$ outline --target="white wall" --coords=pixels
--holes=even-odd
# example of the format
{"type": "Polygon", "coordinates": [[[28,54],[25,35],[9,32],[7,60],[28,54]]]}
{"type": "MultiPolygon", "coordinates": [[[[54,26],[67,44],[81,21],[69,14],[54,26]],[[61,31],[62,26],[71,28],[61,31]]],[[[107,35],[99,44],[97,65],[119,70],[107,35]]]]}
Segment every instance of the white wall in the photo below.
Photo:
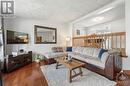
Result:
{"type": "Polygon", "coordinates": [[[80,35],[85,35],[86,33],[86,29],[84,27],[74,26],[72,30],[73,34],[72,32],[73,37],[78,36],[77,34],[77,30],[80,30],[80,35]]]}
{"type": "Polygon", "coordinates": [[[125,32],[125,18],[123,18],[121,19],[112,21],[100,24],[88,27],[84,27],[80,28],[76,27],[73,28],[73,36],[76,36],[76,31],[77,29],[81,29],[81,32],[84,33],[80,35],[86,35],[87,33],[87,35],[95,33],[109,32],[125,32]]]}
{"type": "Polygon", "coordinates": [[[29,19],[13,18],[8,18],[6,19],[5,20],[5,29],[17,31],[22,32],[28,33],[29,35],[29,44],[8,44],[6,47],[6,53],[9,54],[13,51],[19,51],[17,50],[23,48],[28,51],[30,51],[28,50],[35,52],[40,53],[42,54],[46,52],[50,52],[51,51],[51,47],[56,46],[65,46],[66,41],[65,39],[67,35],[68,37],[68,29],[69,31],[67,24],[61,24],[49,21],[39,20],[33,19],[29,19]],[[52,27],[57,28],[57,44],[34,44],[34,25],[38,25],[52,27]]]}
{"type": "Polygon", "coordinates": [[[88,33],[86,34],[91,34],[95,32],[99,33],[97,32],[99,31],[103,31],[101,30],[107,31],[107,30],[111,32],[125,32],[125,18],[121,18],[123,19],[116,20],[109,22],[101,24],[95,25],[96,26],[87,27],[86,32],[88,33]]]}
{"type": "Polygon", "coordinates": [[[123,63],[123,69],[130,70],[130,0],[125,0],[125,10],[126,24],[126,52],[128,56],[128,58],[124,58],[123,63]]]}

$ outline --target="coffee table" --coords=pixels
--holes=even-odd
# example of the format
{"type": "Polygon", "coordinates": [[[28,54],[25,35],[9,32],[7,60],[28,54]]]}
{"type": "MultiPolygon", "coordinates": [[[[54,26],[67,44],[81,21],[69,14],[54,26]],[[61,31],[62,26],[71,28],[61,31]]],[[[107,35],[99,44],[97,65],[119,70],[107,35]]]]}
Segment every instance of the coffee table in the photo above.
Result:
{"type": "Polygon", "coordinates": [[[74,59],[73,58],[70,62],[65,60],[65,57],[57,57],[59,58],[55,58],[56,62],[56,69],[58,69],[58,66],[62,65],[66,65],[64,66],[69,69],[68,73],[69,79],[70,84],[72,82],[72,78],[77,77],[75,76],[81,75],[82,77],[82,72],[83,74],[82,69],[82,67],[86,64],[84,63],[74,59]],[[77,73],[76,74],[75,69],[79,69],[79,72],[77,73]],[[72,72],[74,72],[73,76],[72,73],[72,72]]]}

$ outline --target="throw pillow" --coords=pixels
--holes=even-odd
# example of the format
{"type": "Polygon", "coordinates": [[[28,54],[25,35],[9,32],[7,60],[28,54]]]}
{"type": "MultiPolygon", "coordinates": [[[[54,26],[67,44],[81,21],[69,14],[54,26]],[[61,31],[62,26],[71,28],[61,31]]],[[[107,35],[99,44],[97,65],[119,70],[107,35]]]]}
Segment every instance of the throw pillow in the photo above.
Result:
{"type": "Polygon", "coordinates": [[[66,51],[68,52],[72,52],[72,47],[66,47],[66,51]]]}
{"type": "Polygon", "coordinates": [[[98,48],[94,48],[93,57],[98,58],[98,56],[100,52],[101,49],[98,48]]]}
{"type": "Polygon", "coordinates": [[[108,51],[109,50],[101,49],[99,53],[98,58],[102,59],[101,58],[103,53],[108,51]]]}
{"type": "Polygon", "coordinates": [[[104,52],[101,57],[101,63],[102,61],[105,65],[107,59],[109,55],[108,52],[104,52]]]}

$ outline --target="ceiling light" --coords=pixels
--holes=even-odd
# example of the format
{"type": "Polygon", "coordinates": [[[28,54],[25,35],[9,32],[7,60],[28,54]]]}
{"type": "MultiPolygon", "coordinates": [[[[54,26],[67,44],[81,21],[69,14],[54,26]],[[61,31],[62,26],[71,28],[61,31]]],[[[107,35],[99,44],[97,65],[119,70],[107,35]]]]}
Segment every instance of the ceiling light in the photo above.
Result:
{"type": "Polygon", "coordinates": [[[111,7],[107,8],[97,13],[97,14],[101,14],[110,10],[114,8],[115,7],[111,7]]]}
{"type": "Polygon", "coordinates": [[[103,17],[96,17],[91,20],[95,22],[103,20],[105,18],[103,17]]]}

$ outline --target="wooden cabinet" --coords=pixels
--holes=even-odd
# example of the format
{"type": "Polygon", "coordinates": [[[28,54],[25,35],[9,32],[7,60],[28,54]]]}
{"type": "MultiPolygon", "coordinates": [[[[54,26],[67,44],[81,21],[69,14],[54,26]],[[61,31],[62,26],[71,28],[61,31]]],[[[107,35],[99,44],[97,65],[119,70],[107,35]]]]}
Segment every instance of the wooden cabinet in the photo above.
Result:
{"type": "Polygon", "coordinates": [[[32,63],[32,51],[30,51],[26,54],[21,54],[17,56],[13,57],[13,55],[9,55],[9,57],[5,59],[5,72],[10,72],[16,69],[26,65],[30,63],[32,63]]]}

